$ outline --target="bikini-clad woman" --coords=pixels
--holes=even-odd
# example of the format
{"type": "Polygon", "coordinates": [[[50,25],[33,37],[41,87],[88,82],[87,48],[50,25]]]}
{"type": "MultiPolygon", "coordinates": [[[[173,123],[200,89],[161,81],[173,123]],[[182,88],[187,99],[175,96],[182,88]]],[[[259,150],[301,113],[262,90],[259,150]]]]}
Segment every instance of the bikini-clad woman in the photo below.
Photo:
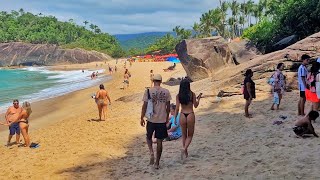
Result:
{"type": "Polygon", "coordinates": [[[201,93],[197,98],[195,94],[195,93],[192,92],[190,88],[190,81],[186,79],[185,79],[181,81],[180,86],[179,93],[176,97],[176,106],[175,117],[177,117],[180,108],[180,104],[181,106],[180,125],[182,130],[182,142],[183,148],[181,151],[181,158],[187,158],[188,156],[188,150],[187,150],[192,140],[194,134],[195,120],[195,115],[193,109],[193,107],[197,108],[199,104],[201,96],[201,93]]]}
{"type": "Polygon", "coordinates": [[[30,147],[31,143],[30,142],[30,138],[28,134],[29,125],[29,121],[28,119],[31,113],[32,113],[31,106],[29,102],[24,102],[22,106],[23,110],[22,111],[18,117],[19,118],[15,120],[8,124],[9,126],[14,123],[17,122],[19,123],[20,129],[24,139],[25,143],[25,147],[30,147]]]}
{"type": "Polygon", "coordinates": [[[105,119],[106,121],[107,111],[108,100],[110,105],[111,105],[111,101],[108,93],[105,89],[103,84],[99,84],[101,85],[99,86],[100,90],[98,91],[97,91],[96,95],[95,99],[96,97],[96,102],[98,107],[99,115],[99,120],[101,121],[102,110],[104,113],[103,112],[104,117],[104,121],[105,119]]]}

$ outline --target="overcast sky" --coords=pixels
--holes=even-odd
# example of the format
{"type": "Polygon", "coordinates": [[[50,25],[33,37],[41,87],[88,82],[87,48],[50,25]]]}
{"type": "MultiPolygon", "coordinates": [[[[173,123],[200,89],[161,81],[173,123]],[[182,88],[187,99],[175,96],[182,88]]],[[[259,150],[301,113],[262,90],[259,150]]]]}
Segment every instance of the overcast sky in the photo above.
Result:
{"type": "Polygon", "coordinates": [[[191,28],[194,22],[199,20],[202,13],[206,12],[210,9],[217,7],[219,0],[0,0],[0,11],[5,11],[18,10],[22,8],[26,11],[34,13],[41,13],[45,15],[52,15],[63,21],[66,21],[72,18],[78,24],[82,24],[82,22],[86,20],[97,25],[105,32],[112,34],[121,34],[147,32],[170,31],[177,25],[181,25],[182,27],[191,28]]]}

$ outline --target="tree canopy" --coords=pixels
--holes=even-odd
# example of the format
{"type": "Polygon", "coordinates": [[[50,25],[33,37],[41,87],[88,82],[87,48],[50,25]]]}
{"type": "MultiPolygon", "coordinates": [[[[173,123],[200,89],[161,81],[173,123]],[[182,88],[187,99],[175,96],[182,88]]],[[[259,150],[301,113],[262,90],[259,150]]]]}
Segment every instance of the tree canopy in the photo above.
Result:
{"type": "Polygon", "coordinates": [[[18,11],[13,11],[10,13],[4,11],[0,12],[0,43],[11,42],[26,42],[36,44],[55,44],[67,48],[82,48],[88,50],[94,50],[108,54],[114,57],[120,57],[124,55],[124,51],[123,51],[115,37],[101,31],[101,29],[96,25],[91,23],[88,28],[89,21],[84,21],[84,26],[80,26],[75,24],[73,19],[71,19],[67,22],[58,21],[56,17],[52,16],[45,16],[41,13],[36,15],[29,12],[25,12],[21,9],[18,11]]]}

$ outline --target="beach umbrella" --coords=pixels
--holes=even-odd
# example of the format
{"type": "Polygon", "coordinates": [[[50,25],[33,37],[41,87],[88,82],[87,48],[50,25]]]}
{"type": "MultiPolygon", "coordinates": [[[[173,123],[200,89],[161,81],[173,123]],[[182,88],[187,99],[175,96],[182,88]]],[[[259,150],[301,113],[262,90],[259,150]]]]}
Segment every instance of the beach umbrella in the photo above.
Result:
{"type": "Polygon", "coordinates": [[[169,57],[168,56],[167,61],[174,63],[180,63],[180,60],[178,58],[174,57],[169,57]]]}

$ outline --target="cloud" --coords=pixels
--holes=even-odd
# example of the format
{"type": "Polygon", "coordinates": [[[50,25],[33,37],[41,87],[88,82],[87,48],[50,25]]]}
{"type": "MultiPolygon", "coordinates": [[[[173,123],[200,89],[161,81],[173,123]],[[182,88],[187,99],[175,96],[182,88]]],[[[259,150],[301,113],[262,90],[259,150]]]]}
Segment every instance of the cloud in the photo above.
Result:
{"type": "Polygon", "coordinates": [[[22,8],[33,13],[41,13],[45,15],[52,15],[63,21],[74,19],[77,24],[82,24],[82,22],[86,20],[99,26],[102,30],[111,34],[137,33],[141,32],[158,31],[171,31],[175,26],[179,25],[183,27],[190,28],[194,22],[198,21],[202,13],[214,8],[218,5],[218,0],[141,0],[137,1],[129,0],[52,0],[48,1],[30,0],[0,0],[0,11],[6,11],[17,10],[22,8]]]}

